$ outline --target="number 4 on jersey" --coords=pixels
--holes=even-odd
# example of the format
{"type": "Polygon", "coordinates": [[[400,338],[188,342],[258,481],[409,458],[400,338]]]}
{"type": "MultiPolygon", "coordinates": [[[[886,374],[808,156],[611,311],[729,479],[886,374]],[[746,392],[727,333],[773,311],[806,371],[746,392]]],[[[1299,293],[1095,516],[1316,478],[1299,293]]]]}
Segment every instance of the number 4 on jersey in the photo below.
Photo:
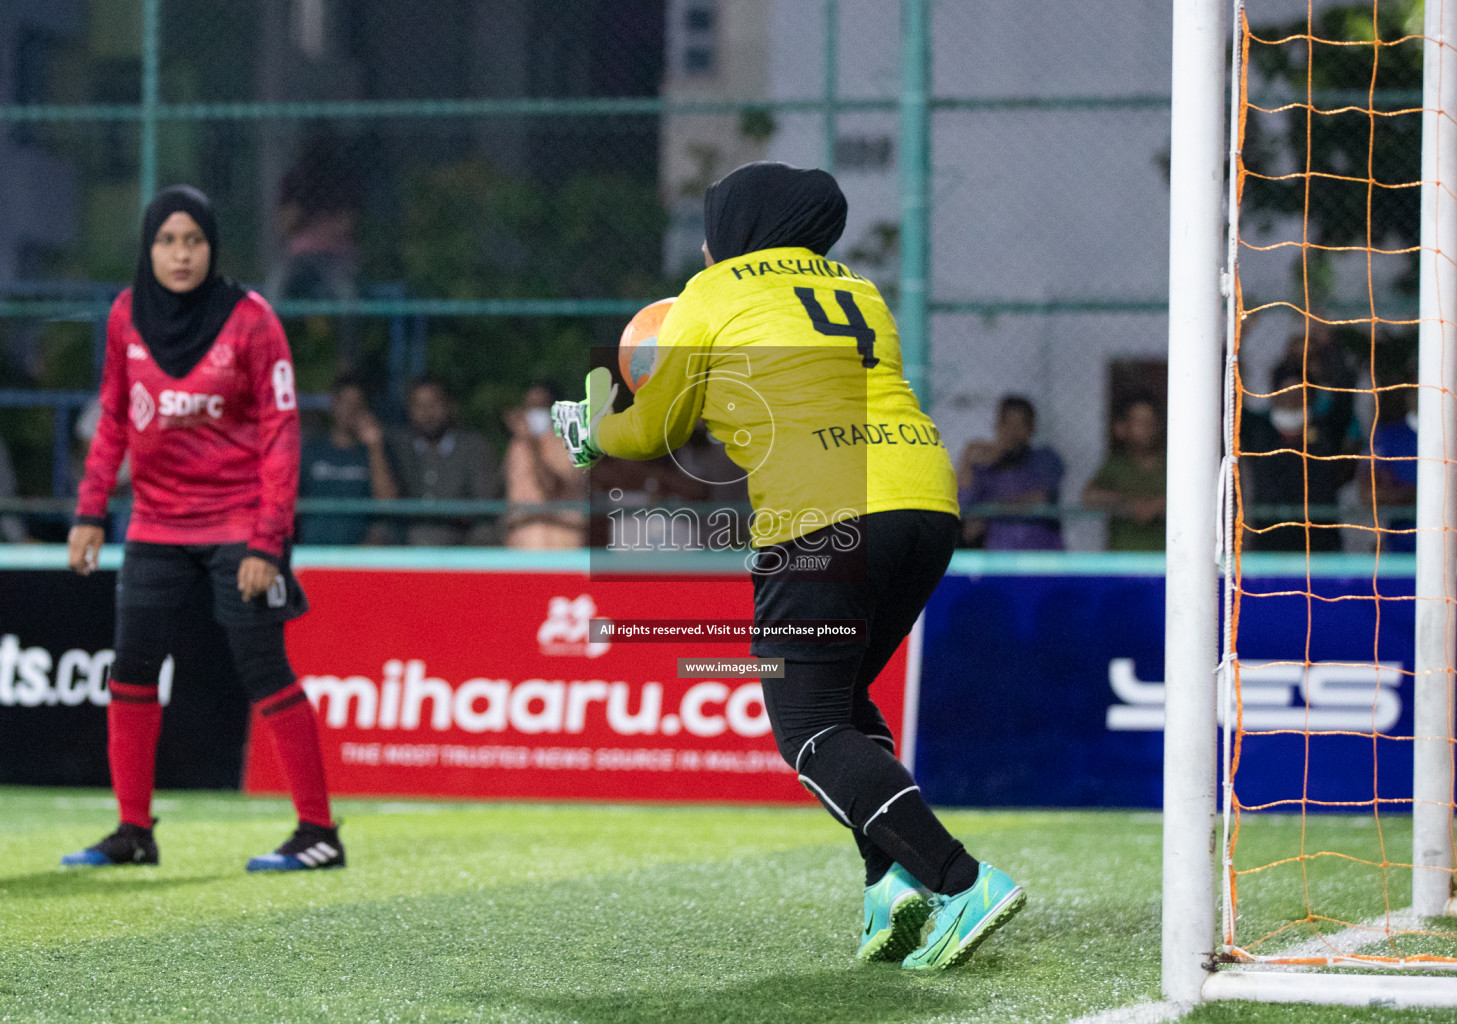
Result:
{"type": "Polygon", "coordinates": [[[848,322],[842,324],[831,321],[816,296],[813,288],[797,287],[793,289],[818,333],[833,337],[853,337],[856,341],[857,351],[861,354],[863,367],[869,369],[878,365],[879,360],[874,354],[875,331],[868,324],[856,305],[853,293],[846,290],[835,290],[834,295],[848,322]]]}

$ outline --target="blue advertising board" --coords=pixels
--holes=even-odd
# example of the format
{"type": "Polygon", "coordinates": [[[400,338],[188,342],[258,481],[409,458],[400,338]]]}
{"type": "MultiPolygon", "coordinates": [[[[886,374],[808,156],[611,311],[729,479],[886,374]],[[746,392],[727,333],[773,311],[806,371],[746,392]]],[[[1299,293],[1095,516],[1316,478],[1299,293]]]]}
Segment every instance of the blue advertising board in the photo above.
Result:
{"type": "MultiPolygon", "coordinates": [[[[924,612],[915,772],[929,801],[950,806],[1160,807],[1163,763],[1164,568],[1162,555],[961,552],[924,612]]],[[[1404,813],[1411,793],[1413,557],[1384,556],[1376,573],[1369,558],[1329,555],[1313,558],[1308,583],[1304,557],[1247,556],[1239,622],[1244,727],[1235,787],[1244,808],[1363,810],[1377,797],[1404,813]]],[[[105,785],[103,666],[110,658],[111,594],[106,579],[83,580],[65,571],[64,547],[35,545],[0,549],[0,783],[105,785]]],[[[227,665],[214,656],[220,639],[205,614],[176,653],[179,673],[208,677],[207,685],[182,687],[165,720],[158,776],[164,785],[231,786],[237,779],[246,705],[227,665]]],[[[582,552],[301,548],[310,565],[530,569],[580,566],[582,552]]],[[[101,569],[115,570],[121,551],[105,549],[101,569]]]]}
{"type": "MultiPolygon", "coordinates": [[[[1161,556],[959,555],[925,611],[916,774],[929,801],[942,805],[1159,807],[1163,750],[1164,579],[1161,556]]],[[[1245,727],[1235,788],[1242,806],[1275,810],[1360,810],[1374,799],[1403,800],[1411,795],[1411,742],[1412,707],[1413,579],[1410,557],[1388,556],[1375,576],[1370,559],[1340,556],[1317,559],[1308,585],[1303,559],[1247,557],[1238,630],[1245,727]]]]}

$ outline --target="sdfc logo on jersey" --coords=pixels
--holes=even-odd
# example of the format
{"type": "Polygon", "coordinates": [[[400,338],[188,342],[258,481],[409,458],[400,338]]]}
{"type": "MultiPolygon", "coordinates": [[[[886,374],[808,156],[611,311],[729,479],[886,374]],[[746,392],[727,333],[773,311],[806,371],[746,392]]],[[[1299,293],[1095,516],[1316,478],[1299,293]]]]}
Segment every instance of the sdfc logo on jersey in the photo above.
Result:
{"type": "Polygon", "coordinates": [[[144,431],[156,414],[155,402],[143,384],[139,381],[133,384],[130,393],[130,406],[129,413],[132,424],[139,432],[144,431]]]}
{"type": "Polygon", "coordinates": [[[596,615],[596,606],[590,595],[583,594],[575,599],[558,596],[550,599],[547,618],[538,629],[537,638],[541,651],[544,655],[597,657],[609,651],[611,644],[607,641],[589,641],[589,623],[596,615]]]}
{"type": "Polygon", "coordinates": [[[177,418],[205,414],[214,419],[220,419],[224,413],[225,400],[222,395],[177,391],[168,389],[160,393],[160,412],[165,417],[177,418]]]}

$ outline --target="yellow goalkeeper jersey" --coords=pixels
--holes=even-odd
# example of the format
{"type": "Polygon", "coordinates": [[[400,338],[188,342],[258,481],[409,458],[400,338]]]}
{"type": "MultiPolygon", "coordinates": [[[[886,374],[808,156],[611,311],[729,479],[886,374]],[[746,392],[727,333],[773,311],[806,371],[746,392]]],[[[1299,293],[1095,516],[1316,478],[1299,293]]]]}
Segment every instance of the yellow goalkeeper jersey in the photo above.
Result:
{"type": "Polygon", "coordinates": [[[606,416],[597,427],[597,444],[606,454],[635,460],[662,456],[686,442],[700,417],[746,475],[754,514],[751,534],[755,547],[779,543],[854,516],[892,509],[920,509],[958,513],[954,470],[940,434],[904,378],[898,333],[887,305],[872,282],[802,247],[762,250],[716,264],[694,276],[671,308],[659,332],[657,360],[651,376],[627,411],[606,416]]]}

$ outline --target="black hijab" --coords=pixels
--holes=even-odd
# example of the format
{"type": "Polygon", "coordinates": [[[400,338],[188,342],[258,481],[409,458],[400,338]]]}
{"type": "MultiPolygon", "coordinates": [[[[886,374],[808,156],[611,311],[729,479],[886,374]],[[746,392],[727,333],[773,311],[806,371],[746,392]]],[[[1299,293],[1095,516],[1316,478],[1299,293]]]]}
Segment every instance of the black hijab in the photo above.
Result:
{"type": "Polygon", "coordinates": [[[184,378],[206,354],[236,306],[247,294],[236,283],[217,274],[219,243],[216,221],[209,198],[192,186],[178,185],[162,190],[147,207],[143,219],[140,248],[133,280],[131,319],[159,367],[172,378],[184,378]],[[200,226],[210,246],[210,259],[206,277],[194,290],[180,294],[172,292],[158,280],[152,268],[151,249],[161,226],[173,212],[186,212],[200,226]]]}
{"type": "Polygon", "coordinates": [[[709,187],[705,196],[705,236],[709,253],[715,261],[729,260],[747,253],[769,248],[799,246],[823,256],[840,237],[845,227],[847,202],[834,177],[821,169],[800,169],[780,162],[759,161],[743,165],[709,187]]]}

